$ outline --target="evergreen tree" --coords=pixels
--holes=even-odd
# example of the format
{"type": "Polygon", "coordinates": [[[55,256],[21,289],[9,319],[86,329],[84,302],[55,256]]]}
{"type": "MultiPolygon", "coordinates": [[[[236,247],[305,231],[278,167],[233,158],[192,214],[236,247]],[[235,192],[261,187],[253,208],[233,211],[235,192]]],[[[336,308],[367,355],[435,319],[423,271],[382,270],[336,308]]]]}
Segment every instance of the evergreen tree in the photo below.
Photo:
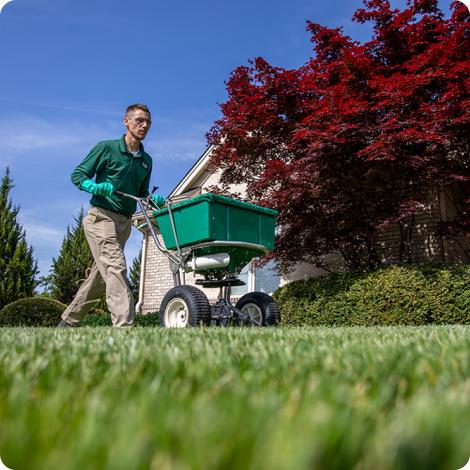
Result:
{"type": "Polygon", "coordinates": [[[33,258],[33,251],[32,247],[28,247],[25,237],[25,232],[22,226],[18,221],[19,207],[14,207],[9,196],[10,191],[13,187],[13,182],[10,176],[9,168],[7,168],[1,183],[0,194],[0,310],[4,306],[18,299],[33,296],[37,282],[36,277],[38,273],[37,263],[33,258]]]}
{"type": "Polygon", "coordinates": [[[62,244],[60,252],[58,257],[53,259],[50,275],[46,278],[43,281],[50,295],[55,299],[68,305],[72,301],[82,282],[86,279],[87,273],[87,269],[92,267],[93,261],[92,255],[86,239],[82,225],[82,221],[85,215],[82,207],[78,216],[74,218],[75,222],[71,229],[68,225],[67,231],[62,244]]]}
{"type": "Polygon", "coordinates": [[[140,282],[141,262],[142,252],[142,248],[137,257],[134,258],[129,274],[129,283],[130,289],[133,295],[136,302],[137,302],[139,294],[140,282]]]}

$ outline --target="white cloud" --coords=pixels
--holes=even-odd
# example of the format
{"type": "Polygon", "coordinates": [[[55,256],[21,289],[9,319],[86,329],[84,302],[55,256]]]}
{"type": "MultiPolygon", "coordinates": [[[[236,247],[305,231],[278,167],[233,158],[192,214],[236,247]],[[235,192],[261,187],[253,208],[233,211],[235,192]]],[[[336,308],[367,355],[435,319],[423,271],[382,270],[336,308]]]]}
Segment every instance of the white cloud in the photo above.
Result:
{"type": "Polygon", "coordinates": [[[76,114],[79,113],[92,114],[106,116],[116,118],[122,118],[122,110],[114,110],[108,106],[104,105],[92,105],[80,103],[65,103],[47,101],[47,102],[36,100],[23,100],[16,97],[13,99],[10,97],[0,95],[0,101],[5,102],[11,107],[11,104],[25,106],[30,109],[38,107],[47,109],[72,112],[76,114]]]}
{"type": "Polygon", "coordinates": [[[52,226],[32,221],[27,221],[22,223],[26,233],[26,238],[28,245],[33,247],[33,256],[38,262],[38,267],[41,275],[47,275],[51,266],[53,257],[57,257],[65,234],[65,229],[58,229],[52,226]]]}
{"type": "Polygon", "coordinates": [[[77,215],[79,211],[79,206],[77,209],[77,200],[68,198],[61,198],[57,199],[42,199],[39,201],[33,200],[26,207],[22,207],[19,213],[19,220],[23,227],[26,233],[26,239],[29,245],[33,247],[34,252],[34,256],[38,261],[38,266],[40,271],[40,275],[47,275],[52,263],[52,258],[58,256],[67,229],[67,225],[71,226],[73,223],[73,217],[77,215]]]}
{"type": "Polygon", "coordinates": [[[200,137],[188,135],[175,135],[177,136],[170,137],[157,141],[148,142],[150,143],[145,147],[156,161],[177,161],[181,162],[186,161],[195,161],[202,154],[206,147],[206,141],[204,136],[200,137]]]}
{"type": "MultiPolygon", "coordinates": [[[[34,249],[34,255],[38,260],[41,275],[48,273],[53,257],[57,257],[68,225],[72,225],[81,205],[87,208],[89,199],[87,194],[76,191],[51,172],[51,168],[58,168],[61,172],[79,162],[96,142],[120,135],[123,130],[121,120],[108,117],[98,117],[90,121],[45,118],[31,115],[9,117],[0,117],[0,168],[6,165],[10,165],[15,186],[13,194],[14,202],[20,206],[20,221],[25,229],[28,242],[34,249]],[[54,179],[57,186],[53,188],[46,185],[54,179]],[[33,191],[32,185],[37,184],[35,178],[39,181],[33,191]]],[[[191,120],[192,116],[187,116],[186,121],[171,119],[157,119],[154,127],[145,143],[145,148],[157,161],[174,162],[176,167],[180,162],[194,162],[206,148],[205,134],[211,125],[209,118],[206,125],[204,118],[191,120]]],[[[126,254],[129,265],[140,249],[141,234],[134,232],[126,247],[126,254]]],[[[69,176],[64,174],[64,180],[69,176]]]]}
{"type": "MultiPolygon", "coordinates": [[[[92,126],[87,125],[80,121],[55,121],[30,116],[22,118],[18,117],[13,119],[0,119],[0,164],[8,164],[8,159],[16,158],[20,155],[29,154],[35,151],[46,151],[56,154],[62,152],[66,149],[73,149],[75,154],[85,154],[96,142],[112,138],[121,134],[124,130],[119,119],[108,119],[92,126]]],[[[150,133],[144,144],[146,149],[156,160],[175,161],[194,161],[202,154],[207,145],[205,134],[210,127],[210,123],[183,123],[166,119],[161,128],[150,133]]]]}
{"type": "Polygon", "coordinates": [[[78,121],[55,121],[42,119],[28,116],[23,118],[19,117],[11,119],[0,119],[0,159],[10,155],[18,155],[34,151],[42,150],[61,151],[65,148],[79,148],[85,151],[92,145],[98,141],[105,139],[108,134],[115,132],[114,126],[108,123],[92,126],[88,126],[78,121]]]}
{"type": "Polygon", "coordinates": [[[156,136],[151,135],[145,146],[147,150],[156,161],[168,161],[179,162],[194,161],[199,158],[206,148],[207,144],[205,136],[210,127],[210,123],[181,122],[171,121],[166,121],[164,125],[166,129],[162,129],[166,132],[159,132],[156,136]]]}
{"type": "Polygon", "coordinates": [[[29,200],[27,205],[21,205],[21,210],[19,214],[21,223],[25,224],[29,222],[34,224],[42,215],[41,221],[47,216],[51,221],[51,214],[55,219],[59,219],[63,221],[64,231],[67,223],[72,224],[74,217],[78,216],[81,207],[87,207],[90,197],[88,193],[77,191],[70,183],[70,197],[50,198],[38,200],[35,199],[29,200]]]}
{"type": "Polygon", "coordinates": [[[55,247],[61,244],[66,230],[61,230],[45,225],[37,223],[31,222],[27,222],[24,224],[24,228],[26,231],[26,235],[29,242],[35,246],[53,246],[55,247]]]}
{"type": "MultiPolygon", "coordinates": [[[[43,221],[38,221],[35,215],[39,213],[34,210],[20,211],[20,220],[26,232],[26,238],[29,246],[32,246],[34,250],[34,256],[38,261],[38,266],[40,271],[40,275],[48,275],[52,262],[52,258],[57,258],[66,232],[67,222],[65,222],[58,227],[50,223],[46,223],[43,221]]],[[[125,248],[125,253],[129,269],[133,260],[138,254],[141,246],[142,238],[142,234],[138,231],[133,229],[125,248]]],[[[42,206],[41,213],[48,213],[48,211],[64,209],[67,207],[72,207],[72,201],[62,203],[59,201],[52,202],[42,206]]],[[[69,219],[78,215],[79,207],[76,210],[64,213],[69,213],[69,219]]],[[[69,226],[72,226],[74,220],[69,220],[69,226]]]]}

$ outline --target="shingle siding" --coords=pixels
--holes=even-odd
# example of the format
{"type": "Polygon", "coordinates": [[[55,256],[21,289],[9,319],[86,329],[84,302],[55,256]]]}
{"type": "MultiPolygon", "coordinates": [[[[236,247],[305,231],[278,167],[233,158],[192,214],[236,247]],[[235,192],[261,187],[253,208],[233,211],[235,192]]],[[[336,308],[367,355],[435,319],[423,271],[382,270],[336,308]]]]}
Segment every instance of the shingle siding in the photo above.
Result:
{"type": "Polygon", "coordinates": [[[436,187],[428,192],[427,203],[422,205],[413,217],[403,221],[411,230],[409,240],[409,249],[400,257],[400,246],[404,242],[399,223],[390,224],[383,232],[378,241],[378,250],[384,264],[395,264],[405,262],[421,265],[433,261],[449,261],[470,262],[470,238],[460,237],[452,239],[446,239],[436,235],[436,230],[441,222],[453,220],[456,216],[455,203],[453,197],[453,192],[450,188],[436,187]]]}

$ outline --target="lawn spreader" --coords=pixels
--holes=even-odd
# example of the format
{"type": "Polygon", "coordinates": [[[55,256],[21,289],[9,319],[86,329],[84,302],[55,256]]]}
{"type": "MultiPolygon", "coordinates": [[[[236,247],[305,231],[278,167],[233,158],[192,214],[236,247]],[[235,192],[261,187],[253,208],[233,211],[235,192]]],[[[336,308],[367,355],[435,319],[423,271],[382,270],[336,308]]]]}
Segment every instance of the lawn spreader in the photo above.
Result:
{"type": "Polygon", "coordinates": [[[267,255],[274,247],[275,220],[277,211],[223,196],[207,193],[178,202],[168,200],[162,208],[155,208],[150,198],[140,198],[116,190],[119,195],[135,200],[139,205],[157,249],[168,258],[175,286],[165,294],[160,307],[160,324],[165,327],[186,327],[203,325],[234,326],[273,326],[279,324],[280,318],[279,307],[272,297],[263,292],[251,292],[244,295],[233,305],[230,300],[232,287],[246,285],[239,277],[240,271],[253,259],[267,255]],[[219,288],[218,301],[212,306],[203,291],[196,286],[186,285],[185,276],[190,271],[203,276],[196,280],[196,285],[205,288],[219,288]],[[155,221],[159,228],[164,244],[160,242],[155,230],[155,221]]]}

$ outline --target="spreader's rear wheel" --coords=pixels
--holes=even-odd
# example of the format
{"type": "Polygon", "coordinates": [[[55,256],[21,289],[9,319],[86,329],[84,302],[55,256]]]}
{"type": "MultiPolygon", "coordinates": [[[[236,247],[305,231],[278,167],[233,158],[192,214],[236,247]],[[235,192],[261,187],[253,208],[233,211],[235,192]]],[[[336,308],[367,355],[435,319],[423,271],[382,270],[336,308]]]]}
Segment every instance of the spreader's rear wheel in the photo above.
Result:
{"type": "Polygon", "coordinates": [[[261,292],[252,292],[246,294],[239,299],[235,307],[248,314],[250,318],[248,325],[257,326],[272,326],[277,325],[280,321],[280,311],[278,305],[271,296],[261,292]]]}
{"type": "Polygon", "coordinates": [[[179,328],[192,327],[202,325],[209,325],[211,320],[211,308],[208,299],[202,291],[193,286],[184,285],[172,288],[164,297],[160,308],[160,322],[161,326],[169,328],[179,328]]]}

